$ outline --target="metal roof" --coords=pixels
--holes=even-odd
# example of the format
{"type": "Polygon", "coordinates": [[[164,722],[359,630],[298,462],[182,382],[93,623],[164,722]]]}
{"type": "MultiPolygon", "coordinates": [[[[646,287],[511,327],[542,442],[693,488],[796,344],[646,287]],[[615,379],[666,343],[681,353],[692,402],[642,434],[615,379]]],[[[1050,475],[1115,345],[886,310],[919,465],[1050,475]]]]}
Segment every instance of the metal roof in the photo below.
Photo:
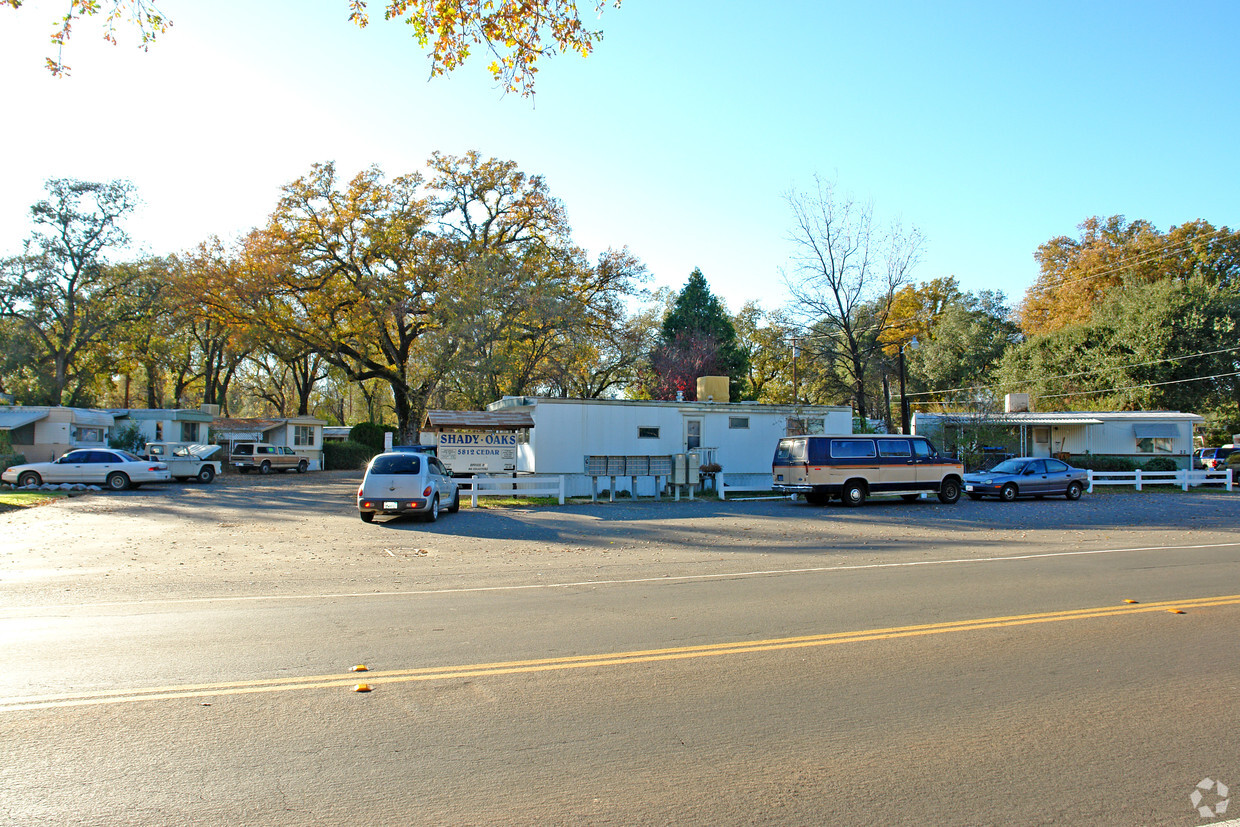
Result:
{"type": "Polygon", "coordinates": [[[110,411],[115,418],[124,418],[148,420],[191,421],[202,423],[211,423],[216,417],[199,409],[114,409],[110,411]]]}
{"type": "Polygon", "coordinates": [[[1173,411],[1149,411],[1091,412],[1058,412],[1036,413],[1027,412],[986,414],[950,413],[945,414],[917,412],[915,416],[927,421],[939,421],[955,423],[966,423],[976,421],[1004,424],[1021,425],[1094,425],[1109,422],[1130,422],[1134,424],[1157,422],[1168,423],[1185,422],[1194,423],[1204,421],[1200,415],[1173,411]]]}
{"type": "Polygon", "coordinates": [[[470,411],[428,410],[423,427],[438,430],[450,429],[496,431],[512,431],[533,428],[534,422],[531,414],[527,411],[502,410],[498,411],[470,411]]]}

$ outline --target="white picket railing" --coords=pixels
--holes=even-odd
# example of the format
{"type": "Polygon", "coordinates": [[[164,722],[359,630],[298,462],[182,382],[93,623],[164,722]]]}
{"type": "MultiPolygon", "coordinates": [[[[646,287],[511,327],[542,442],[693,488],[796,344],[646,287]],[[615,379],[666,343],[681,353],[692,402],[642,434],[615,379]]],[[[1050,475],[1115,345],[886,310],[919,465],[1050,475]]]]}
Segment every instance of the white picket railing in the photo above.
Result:
{"type": "Polygon", "coordinates": [[[1134,485],[1138,492],[1146,485],[1179,485],[1183,491],[1188,491],[1189,487],[1207,484],[1224,484],[1228,492],[1233,491],[1233,473],[1231,468],[1223,470],[1184,470],[1160,472],[1138,470],[1125,472],[1088,470],[1089,485],[1087,490],[1092,493],[1095,486],[1116,485],[1134,485]]]}
{"type": "Polygon", "coordinates": [[[527,476],[494,478],[475,476],[461,482],[463,487],[468,485],[472,507],[477,507],[479,496],[527,497],[546,496],[557,496],[559,504],[565,504],[565,476],[527,476]]]}
{"type": "MultiPolygon", "coordinates": [[[[760,493],[773,492],[769,474],[763,482],[749,485],[739,484],[730,484],[726,483],[724,471],[720,471],[715,474],[719,500],[726,500],[729,493],[739,493],[743,492],[760,493]]],[[[771,499],[785,498],[786,494],[771,493],[771,499]]]]}

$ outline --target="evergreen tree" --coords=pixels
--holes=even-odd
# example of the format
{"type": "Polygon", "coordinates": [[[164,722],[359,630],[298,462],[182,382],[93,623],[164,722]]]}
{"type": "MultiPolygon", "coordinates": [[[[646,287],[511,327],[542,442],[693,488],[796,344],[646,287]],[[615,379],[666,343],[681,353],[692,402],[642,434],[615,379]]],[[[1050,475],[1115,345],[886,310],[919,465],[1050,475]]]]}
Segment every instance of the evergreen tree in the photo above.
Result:
{"type": "Polygon", "coordinates": [[[648,394],[654,399],[675,399],[677,391],[682,391],[686,400],[696,400],[696,378],[705,375],[728,375],[730,399],[740,399],[748,369],[748,361],[729,315],[720,300],[712,294],[702,272],[695,268],[664,319],[660,331],[658,344],[651,356],[651,367],[653,374],[647,383],[648,394]]]}

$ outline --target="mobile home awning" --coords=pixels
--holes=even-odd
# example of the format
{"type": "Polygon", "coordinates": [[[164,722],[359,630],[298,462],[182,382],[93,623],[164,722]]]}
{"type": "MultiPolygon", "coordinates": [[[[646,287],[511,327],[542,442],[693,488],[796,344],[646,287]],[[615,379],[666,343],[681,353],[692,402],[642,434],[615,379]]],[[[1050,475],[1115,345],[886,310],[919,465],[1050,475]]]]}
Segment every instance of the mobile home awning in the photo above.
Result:
{"type": "Polygon", "coordinates": [[[0,411],[0,430],[14,430],[43,419],[48,416],[48,411],[0,411]]]}
{"type": "Polygon", "coordinates": [[[1164,423],[1159,424],[1137,424],[1133,426],[1134,435],[1136,439],[1153,438],[1174,438],[1179,436],[1179,430],[1176,425],[1164,423]]]}

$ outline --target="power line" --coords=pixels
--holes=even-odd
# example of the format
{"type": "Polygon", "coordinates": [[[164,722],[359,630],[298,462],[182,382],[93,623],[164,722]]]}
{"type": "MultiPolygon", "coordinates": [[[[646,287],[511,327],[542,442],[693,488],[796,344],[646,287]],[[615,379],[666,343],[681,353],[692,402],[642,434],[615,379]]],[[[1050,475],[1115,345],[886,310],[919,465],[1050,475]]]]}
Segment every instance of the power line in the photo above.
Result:
{"type": "MultiPolygon", "coordinates": [[[[1142,367],[1231,352],[1240,350],[1240,346],[1236,346],[1217,350],[1193,354],[1189,354],[1145,362],[1124,364],[1084,371],[1053,376],[1047,376],[1025,380],[1029,383],[1059,380],[1094,374],[1107,370],[1111,370],[1142,367]]],[[[979,390],[998,390],[1006,385],[983,385],[921,392],[911,392],[907,396],[927,396],[979,390]]]]}
{"type": "Polygon", "coordinates": [[[1039,399],[1067,397],[1068,396],[1089,395],[1146,388],[1189,382],[1240,376],[1240,371],[1230,373],[1210,375],[1185,379],[1173,380],[1129,386],[1089,391],[1081,391],[1056,394],[1039,394],[1039,399]]]}

